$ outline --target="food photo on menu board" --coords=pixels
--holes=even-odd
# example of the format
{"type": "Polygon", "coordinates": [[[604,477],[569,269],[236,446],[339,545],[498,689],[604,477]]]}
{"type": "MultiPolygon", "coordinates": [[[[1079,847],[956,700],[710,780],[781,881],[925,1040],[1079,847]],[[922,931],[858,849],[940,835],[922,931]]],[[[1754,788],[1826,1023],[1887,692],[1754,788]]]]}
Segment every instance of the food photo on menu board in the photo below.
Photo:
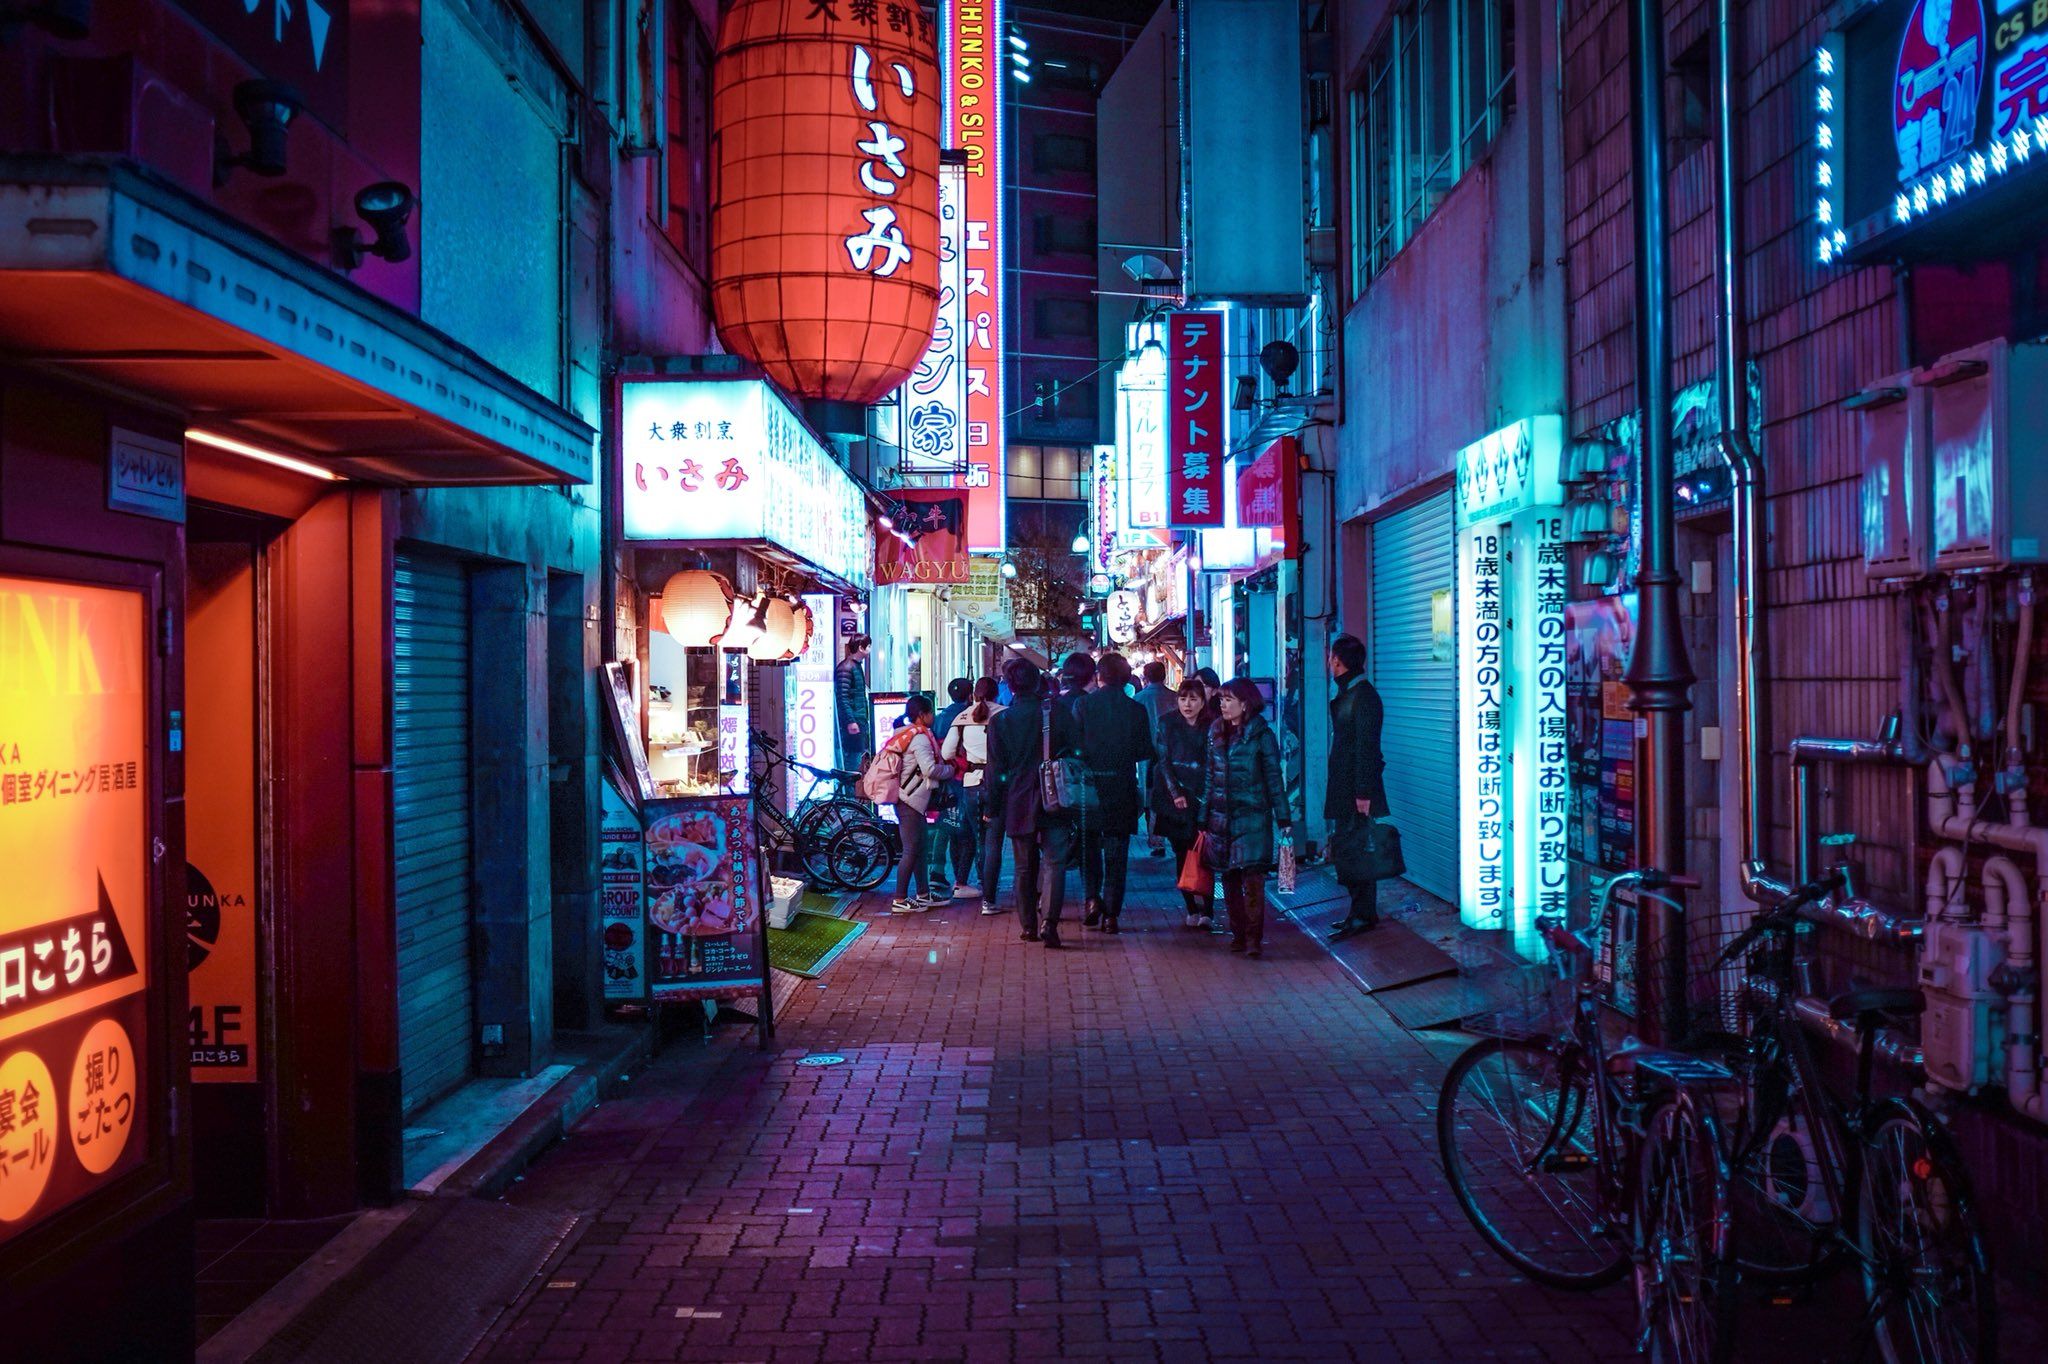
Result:
{"type": "Polygon", "coordinates": [[[754,944],[760,905],[746,831],[750,822],[749,801],[743,799],[710,801],[654,816],[648,823],[645,842],[647,915],[655,940],[650,973],[654,996],[687,994],[724,985],[758,984],[760,976],[754,944]]]}

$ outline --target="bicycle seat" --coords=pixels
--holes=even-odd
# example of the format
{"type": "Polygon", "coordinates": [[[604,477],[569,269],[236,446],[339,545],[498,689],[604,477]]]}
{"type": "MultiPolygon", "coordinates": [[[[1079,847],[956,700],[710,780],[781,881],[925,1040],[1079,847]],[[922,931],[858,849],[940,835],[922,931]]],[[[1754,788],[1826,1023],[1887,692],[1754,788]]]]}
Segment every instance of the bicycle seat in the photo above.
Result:
{"type": "Polygon", "coordinates": [[[1877,1027],[1892,1020],[1920,1015],[1926,1007],[1925,999],[1917,988],[1872,988],[1853,991],[1833,997],[1829,1003],[1830,1016],[1837,1021],[1854,1020],[1859,1030],[1877,1027]]]}

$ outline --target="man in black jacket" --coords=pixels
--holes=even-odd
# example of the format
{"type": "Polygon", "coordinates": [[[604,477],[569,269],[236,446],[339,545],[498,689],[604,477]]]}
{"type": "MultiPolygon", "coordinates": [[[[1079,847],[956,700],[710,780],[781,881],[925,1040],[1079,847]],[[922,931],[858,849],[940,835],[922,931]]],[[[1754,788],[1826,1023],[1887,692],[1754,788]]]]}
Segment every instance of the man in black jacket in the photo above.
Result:
{"type": "Polygon", "coordinates": [[[1125,895],[1130,838],[1136,832],[1141,805],[1139,771],[1154,755],[1150,718],[1144,706],[1124,692],[1131,675],[1130,663],[1118,652],[1104,652],[1096,668],[1102,685],[1078,698],[1074,711],[1081,727],[1081,755],[1091,771],[1100,796],[1100,816],[1091,820],[1080,832],[1085,904],[1084,927],[1100,926],[1104,932],[1117,933],[1125,895]]]}
{"type": "MultiPolygon", "coordinates": [[[[1382,743],[1383,708],[1380,696],[1364,675],[1366,648],[1359,638],[1345,633],[1330,641],[1328,662],[1336,690],[1330,703],[1331,735],[1324,815],[1334,844],[1339,831],[1387,814],[1382,743]]],[[[1351,898],[1350,912],[1334,926],[1333,940],[1378,927],[1376,880],[1345,882],[1351,898]]]]}
{"type": "MultiPolygon", "coordinates": [[[[1025,941],[1043,941],[1048,948],[1062,947],[1058,928],[1063,906],[1066,866],[1073,860],[1074,828],[1070,819],[1047,816],[1041,803],[1038,776],[1047,741],[1045,714],[1050,711],[1050,750],[1055,755],[1075,750],[1079,742],[1079,727],[1067,706],[1046,697],[1046,677],[1027,660],[1013,658],[1003,671],[1013,693],[1012,703],[989,722],[989,805],[991,822],[997,822],[1011,840],[1017,899],[1025,941]]],[[[994,886],[983,886],[985,897],[994,899],[994,886]]]]}
{"type": "Polygon", "coordinates": [[[871,647],[870,637],[859,633],[848,639],[843,659],[835,668],[834,691],[837,737],[838,767],[847,770],[858,770],[874,750],[866,661],[871,647]]]}

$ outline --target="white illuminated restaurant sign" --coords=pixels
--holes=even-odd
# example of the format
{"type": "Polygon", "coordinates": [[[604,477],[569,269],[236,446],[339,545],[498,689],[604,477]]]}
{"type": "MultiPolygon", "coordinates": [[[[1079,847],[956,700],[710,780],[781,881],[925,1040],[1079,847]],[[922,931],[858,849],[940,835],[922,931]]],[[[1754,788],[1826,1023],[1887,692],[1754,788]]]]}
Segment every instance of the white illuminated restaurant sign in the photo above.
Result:
{"type": "MultiPolygon", "coordinates": [[[[1167,525],[1166,360],[1163,348],[1134,343],[1133,352],[1120,368],[1117,376],[1118,448],[1121,464],[1121,513],[1125,529],[1136,531],[1159,530],[1167,525]]],[[[1133,328],[1133,343],[1141,341],[1133,328]]]]}
{"type": "Polygon", "coordinates": [[[860,489],[813,434],[761,379],[629,379],[621,385],[622,522],[626,540],[726,544],[764,543],[783,550],[857,589],[872,584],[872,557],[865,500],[860,489]]]}

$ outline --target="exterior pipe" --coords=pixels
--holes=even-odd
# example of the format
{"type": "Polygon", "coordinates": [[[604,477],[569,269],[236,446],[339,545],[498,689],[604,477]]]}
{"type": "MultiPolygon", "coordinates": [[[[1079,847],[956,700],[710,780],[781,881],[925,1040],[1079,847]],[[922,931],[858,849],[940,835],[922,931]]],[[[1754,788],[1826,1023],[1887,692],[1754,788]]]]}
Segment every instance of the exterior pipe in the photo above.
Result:
{"type": "Polygon", "coordinates": [[[1981,820],[1976,817],[1975,806],[1966,793],[1953,787],[1951,770],[1960,760],[1943,754],[1928,770],[1927,822],[1934,833],[1957,842],[1977,842],[2033,856],[2037,880],[2048,880],[2048,827],[2022,826],[2010,822],[1981,820]]]}
{"type": "MultiPolygon", "coordinates": [[[[1834,1020],[1825,1000],[1809,995],[1794,995],[1791,1006],[1793,1015],[1807,1031],[1854,1055],[1858,1044],[1857,1032],[1853,1023],[1834,1020]]],[[[1917,1081],[1925,1077],[1924,1052],[1896,1029],[1882,1028],[1873,1037],[1873,1056],[1903,1071],[1917,1081]]],[[[1783,992],[1777,982],[1752,974],[1745,980],[1745,988],[1756,997],[1775,1002],[1782,998],[1783,992]]]]}
{"type": "Polygon", "coordinates": [[[1916,946],[1924,937],[1927,921],[1896,914],[1860,898],[1816,905],[1804,916],[1811,922],[1829,925],[1864,941],[1895,946],[1916,946]]]}
{"type": "Polygon", "coordinates": [[[1742,182],[1739,163],[1740,73],[1733,0],[1714,0],[1714,62],[1718,116],[1716,218],[1719,253],[1718,378],[1721,413],[1720,452],[1731,473],[1736,649],[1735,689],[1736,751],[1741,839],[1740,865],[1744,892],[1755,899],[1758,879],[1766,870],[1764,855],[1770,813],[1761,749],[1769,740],[1767,638],[1758,625],[1765,606],[1766,510],[1765,470],[1750,437],[1752,426],[1746,322],[1743,313],[1745,259],[1741,237],[1742,182]]]}
{"type": "Polygon", "coordinates": [[[1974,767],[1968,767],[1973,751],[1973,739],[1964,701],[1954,668],[1955,626],[1955,607],[1952,599],[1945,595],[1936,599],[1937,621],[1936,678],[1948,710],[1958,755],[1968,772],[1964,785],[1974,784],[1974,767]]]}
{"type": "Polygon", "coordinates": [[[1985,898],[1981,925],[1987,931],[2002,936],[2006,935],[2009,919],[2015,906],[2023,916],[2029,904],[2025,880],[2018,867],[2009,857],[1994,855],[1986,860],[1982,875],[1982,881],[1985,898]]]}
{"type": "Polygon", "coordinates": [[[1925,899],[1926,918],[1929,922],[1962,916],[1960,911],[1950,914],[1966,873],[1965,860],[1960,847],[1945,844],[1932,855],[1926,878],[1925,899]]]}
{"type": "MultiPolygon", "coordinates": [[[[1819,855],[1819,789],[1813,769],[1824,762],[1857,765],[1895,765],[1903,762],[1903,740],[1870,740],[1801,736],[1794,739],[1790,747],[1795,793],[1795,882],[1802,884],[1813,880],[1819,855]]],[[[1776,888],[1765,879],[1758,884],[1776,888]]]]}
{"type": "Polygon", "coordinates": [[[2020,742],[2020,719],[2035,629],[2035,600],[2031,576],[2022,576],[2019,585],[2019,620],[2004,722],[2005,737],[2004,770],[2001,786],[2005,789],[2011,823],[2023,826],[2029,823],[2024,755],[2020,742]]]}
{"type": "MultiPolygon", "coordinates": [[[[1631,92],[1636,325],[1636,395],[1641,416],[1638,494],[1641,520],[1641,570],[1638,576],[1639,626],[1625,678],[1632,708],[1643,720],[1636,754],[1639,806],[1637,864],[1676,875],[1686,868],[1683,723],[1694,679],[1683,640],[1675,551],[1674,461],[1669,302],[1669,225],[1664,118],[1665,44],[1663,5],[1656,0],[1630,0],[1630,49],[1634,56],[1631,92]]],[[[1662,1001],[1660,1040],[1674,1040],[1683,1032],[1684,952],[1663,951],[1659,984],[1662,1001]]],[[[1660,904],[1657,913],[1640,917],[1638,933],[1679,943],[1684,911],[1660,904]]]]}

